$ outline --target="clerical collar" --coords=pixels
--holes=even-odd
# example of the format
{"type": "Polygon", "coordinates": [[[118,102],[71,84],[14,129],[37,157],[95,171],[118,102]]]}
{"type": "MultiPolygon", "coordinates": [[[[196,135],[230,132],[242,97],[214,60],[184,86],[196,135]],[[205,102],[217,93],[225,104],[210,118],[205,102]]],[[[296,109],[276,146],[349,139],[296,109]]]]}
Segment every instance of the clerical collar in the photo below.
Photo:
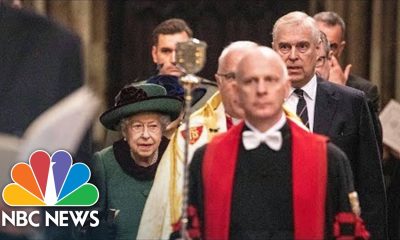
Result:
{"type": "Polygon", "coordinates": [[[264,132],[259,131],[259,130],[252,125],[246,120],[245,121],[246,126],[252,131],[258,134],[264,135],[272,132],[280,131],[280,130],[286,123],[286,117],[284,113],[282,111],[282,115],[280,119],[271,127],[266,131],[264,132]]]}

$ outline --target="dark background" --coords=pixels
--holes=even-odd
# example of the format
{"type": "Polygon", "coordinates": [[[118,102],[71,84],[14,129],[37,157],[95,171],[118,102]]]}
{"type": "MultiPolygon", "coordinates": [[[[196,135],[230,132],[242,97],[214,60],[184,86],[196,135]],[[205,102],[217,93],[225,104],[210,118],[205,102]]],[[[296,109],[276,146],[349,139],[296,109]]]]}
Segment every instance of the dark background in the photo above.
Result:
{"type": "Polygon", "coordinates": [[[250,40],[270,47],[272,39],[271,33],[274,22],[283,15],[294,10],[307,12],[309,5],[309,1],[303,0],[293,0],[245,1],[241,0],[231,1],[190,1],[186,0],[168,1],[121,1],[109,0],[108,5],[109,20],[108,43],[108,79],[106,91],[108,105],[113,104],[113,98],[122,86],[135,81],[144,80],[156,73],[151,56],[151,33],[158,24],[169,18],[181,18],[187,21],[194,33],[194,37],[204,41],[208,44],[206,65],[198,75],[214,81],[213,76],[217,69],[217,59],[223,48],[231,42],[239,40],[250,40]]]}

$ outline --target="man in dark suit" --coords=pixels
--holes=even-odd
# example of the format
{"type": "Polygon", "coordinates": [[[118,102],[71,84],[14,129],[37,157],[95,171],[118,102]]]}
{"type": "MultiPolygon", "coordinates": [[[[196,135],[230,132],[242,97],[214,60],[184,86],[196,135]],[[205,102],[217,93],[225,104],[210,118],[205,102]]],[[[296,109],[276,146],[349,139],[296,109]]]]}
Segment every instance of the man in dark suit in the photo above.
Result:
{"type": "Polygon", "coordinates": [[[359,76],[350,73],[351,65],[347,65],[343,71],[338,61],[341,56],[346,44],[344,39],[345,31],[345,24],[343,20],[337,13],[333,12],[321,12],[314,15],[318,28],[327,35],[328,41],[330,42],[330,46],[336,61],[333,63],[334,67],[332,75],[329,80],[344,85],[352,87],[358,89],[362,91],[366,94],[367,98],[372,104],[374,112],[379,112],[380,108],[380,100],[378,90],[376,85],[365,79],[359,76]]]}
{"type": "Polygon", "coordinates": [[[318,28],[327,35],[333,55],[331,60],[330,75],[328,80],[339,84],[344,85],[363,91],[367,97],[369,109],[372,114],[372,119],[375,127],[381,155],[383,150],[382,141],[382,128],[379,120],[380,104],[380,98],[377,86],[369,81],[357,75],[350,73],[351,68],[351,64],[348,64],[343,71],[338,61],[345,47],[346,43],[344,39],[345,37],[345,24],[342,18],[337,13],[328,11],[326,12],[321,12],[314,15],[318,28]]]}
{"type": "Polygon", "coordinates": [[[302,12],[292,12],[278,19],[273,28],[273,48],[279,54],[286,64],[291,82],[292,89],[286,102],[289,108],[295,111],[311,131],[329,136],[331,141],[344,151],[350,160],[354,177],[356,190],[359,194],[362,211],[361,215],[366,222],[367,228],[371,233],[373,239],[383,239],[387,238],[386,227],[386,201],[381,162],[378,146],[370,113],[364,93],[356,89],[338,85],[316,77],[315,70],[320,34],[314,19],[302,12]]]}

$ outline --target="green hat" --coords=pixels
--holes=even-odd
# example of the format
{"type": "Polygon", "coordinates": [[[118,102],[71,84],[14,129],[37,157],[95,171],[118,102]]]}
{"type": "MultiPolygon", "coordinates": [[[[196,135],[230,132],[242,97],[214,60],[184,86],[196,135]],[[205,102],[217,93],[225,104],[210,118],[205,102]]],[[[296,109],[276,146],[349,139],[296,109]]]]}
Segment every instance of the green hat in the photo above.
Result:
{"type": "Polygon", "coordinates": [[[122,88],[115,98],[115,103],[113,107],[105,112],[100,117],[100,121],[107,129],[114,130],[118,130],[119,124],[122,119],[142,112],[154,112],[164,114],[170,116],[172,122],[173,121],[178,118],[182,109],[182,102],[177,98],[171,96],[167,96],[167,92],[165,88],[159,85],[153,84],[145,84],[135,85],[131,84],[122,88]]]}

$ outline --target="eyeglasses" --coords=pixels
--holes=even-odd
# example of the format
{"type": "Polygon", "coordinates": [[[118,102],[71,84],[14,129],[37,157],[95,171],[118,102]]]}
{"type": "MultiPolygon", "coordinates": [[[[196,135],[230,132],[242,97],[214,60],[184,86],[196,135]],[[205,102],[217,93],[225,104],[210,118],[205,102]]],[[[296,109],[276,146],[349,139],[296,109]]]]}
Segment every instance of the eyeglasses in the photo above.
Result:
{"type": "Polygon", "coordinates": [[[316,67],[321,67],[325,64],[327,60],[330,60],[325,56],[321,56],[317,58],[316,67]]]}
{"type": "Polygon", "coordinates": [[[224,73],[226,74],[220,73],[216,73],[216,75],[225,79],[225,80],[230,82],[231,81],[235,80],[236,78],[236,74],[232,72],[228,72],[230,73],[224,73]]]}
{"type": "Polygon", "coordinates": [[[134,122],[129,125],[131,130],[135,133],[144,133],[144,132],[146,128],[149,133],[156,133],[161,131],[161,127],[159,124],[155,123],[146,124],[146,125],[142,123],[136,122],[134,122]]]}
{"type": "Polygon", "coordinates": [[[289,53],[292,49],[294,46],[297,52],[303,53],[307,52],[310,48],[311,47],[311,43],[306,41],[302,41],[294,44],[286,43],[279,43],[278,46],[278,51],[283,54],[285,54],[289,53]]]}
{"type": "Polygon", "coordinates": [[[330,50],[333,50],[331,51],[336,52],[338,49],[339,45],[336,43],[331,43],[330,46],[330,50]]]}

